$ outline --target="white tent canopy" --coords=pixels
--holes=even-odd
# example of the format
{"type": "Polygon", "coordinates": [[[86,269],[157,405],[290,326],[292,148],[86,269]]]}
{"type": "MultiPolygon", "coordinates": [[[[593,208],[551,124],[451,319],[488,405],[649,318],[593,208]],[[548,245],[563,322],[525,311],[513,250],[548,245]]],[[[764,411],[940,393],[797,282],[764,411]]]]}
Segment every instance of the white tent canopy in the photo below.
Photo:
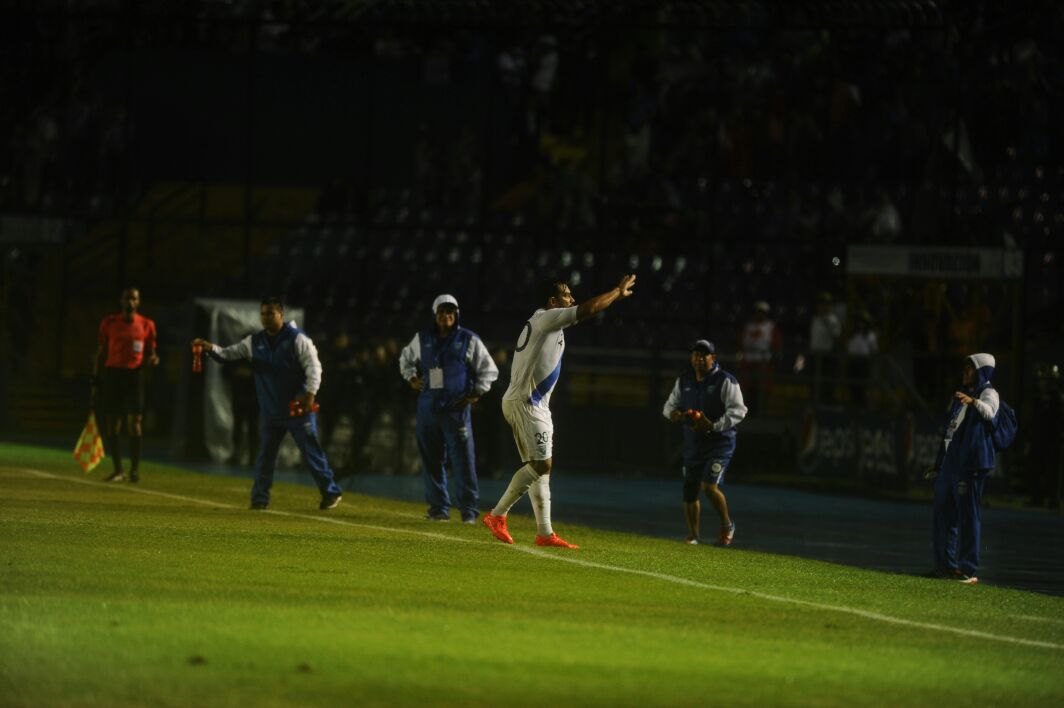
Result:
{"type": "MultiPolygon", "coordinates": [[[[234,425],[231,390],[223,376],[221,365],[206,365],[204,369],[205,379],[203,408],[204,441],[210,457],[217,462],[228,460],[233,452],[233,429],[234,425]]],[[[260,305],[259,301],[197,298],[193,303],[206,312],[208,325],[205,339],[221,346],[235,344],[248,335],[261,330],[260,305]]],[[[303,318],[303,308],[285,308],[285,318],[294,323],[303,318]]],[[[287,463],[291,457],[291,451],[283,449],[280,462],[287,463]]],[[[286,443],[295,448],[289,437],[285,437],[286,443]]],[[[294,456],[298,459],[297,449],[294,456]]]]}

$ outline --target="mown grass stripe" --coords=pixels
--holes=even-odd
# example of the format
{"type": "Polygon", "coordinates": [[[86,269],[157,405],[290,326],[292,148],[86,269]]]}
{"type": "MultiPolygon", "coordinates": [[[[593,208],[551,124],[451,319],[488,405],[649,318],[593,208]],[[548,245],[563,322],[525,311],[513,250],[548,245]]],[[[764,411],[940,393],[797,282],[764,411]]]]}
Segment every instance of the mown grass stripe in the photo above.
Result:
{"type": "MultiPolygon", "coordinates": [[[[536,557],[592,569],[635,575],[689,587],[752,597],[771,602],[786,604],[851,615],[874,621],[973,638],[1054,650],[1064,650],[1064,644],[998,634],[903,618],[847,606],[822,603],[727,586],[721,586],[657,572],[616,566],[543,551],[534,548],[461,538],[445,534],[360,523],[334,517],[272,510],[257,512],[295,518],[315,520],[336,525],[480,545],[489,545],[499,548],[522,552],[536,557]]],[[[24,472],[35,476],[166,498],[220,508],[235,509],[240,507],[209,500],[127,486],[115,486],[102,482],[49,473],[28,468],[6,468],[24,472]]],[[[1053,622],[1058,620],[1028,616],[1021,616],[1025,619],[1053,622]]],[[[404,517],[411,515],[391,512],[404,517]]]]}

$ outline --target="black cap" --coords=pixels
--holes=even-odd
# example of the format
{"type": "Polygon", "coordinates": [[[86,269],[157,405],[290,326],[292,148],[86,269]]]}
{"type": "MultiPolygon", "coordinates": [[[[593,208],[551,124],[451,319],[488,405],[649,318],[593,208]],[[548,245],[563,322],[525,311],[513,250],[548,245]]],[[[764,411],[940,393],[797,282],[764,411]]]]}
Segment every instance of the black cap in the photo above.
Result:
{"type": "Polygon", "coordinates": [[[715,354],[715,346],[711,341],[704,339],[698,339],[691,344],[690,350],[693,351],[700,350],[707,354],[715,354]]]}

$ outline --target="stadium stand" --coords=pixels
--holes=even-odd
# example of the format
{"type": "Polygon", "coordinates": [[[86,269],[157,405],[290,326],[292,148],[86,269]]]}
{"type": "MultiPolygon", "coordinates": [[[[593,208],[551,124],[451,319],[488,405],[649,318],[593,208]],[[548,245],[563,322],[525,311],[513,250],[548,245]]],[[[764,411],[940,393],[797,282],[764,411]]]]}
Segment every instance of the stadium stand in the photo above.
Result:
{"type": "Polygon", "coordinates": [[[191,296],[252,298],[271,291],[307,308],[307,327],[327,351],[342,335],[368,353],[410,333],[440,290],[459,290],[465,314],[493,344],[504,349],[530,308],[528,290],[547,271],[568,278],[578,296],[609,287],[620,272],[637,271],[641,293],[612,317],[588,324],[577,338],[579,367],[601,352],[638,351],[654,372],[646,386],[647,411],[685,343],[697,335],[715,337],[726,359],[735,357],[737,335],[755,300],[769,301],[785,345],[772,412],[788,425],[811,400],[800,365],[817,296],[827,290],[843,304],[847,334],[858,312],[868,311],[879,335],[884,361],[870,411],[919,410],[923,400],[936,400],[972,295],[995,305],[984,345],[995,347],[1012,386],[1023,387],[1022,362],[1054,356],[1048,343],[1059,334],[1059,241],[1064,232],[1064,121],[1059,121],[1061,8],[1044,2],[1037,13],[1015,13],[999,2],[666,2],[537,2],[359,3],[161,2],[131,13],[102,0],[75,12],[44,2],[11,12],[0,81],[11,100],[0,116],[7,142],[0,181],[0,212],[21,218],[65,220],[77,226],[57,241],[11,240],[5,257],[56,297],[25,298],[9,277],[5,291],[6,322],[32,320],[27,348],[13,347],[7,376],[74,381],[85,375],[93,319],[111,305],[117,285],[138,277],[173,355],[159,384],[174,388],[191,296]],[[847,273],[847,248],[852,244],[994,249],[1019,254],[1026,276],[1018,283],[884,281],[847,273]],[[72,27],[72,41],[41,52],[60,25],[72,27]],[[46,253],[42,265],[26,266],[16,250],[46,253]]]}

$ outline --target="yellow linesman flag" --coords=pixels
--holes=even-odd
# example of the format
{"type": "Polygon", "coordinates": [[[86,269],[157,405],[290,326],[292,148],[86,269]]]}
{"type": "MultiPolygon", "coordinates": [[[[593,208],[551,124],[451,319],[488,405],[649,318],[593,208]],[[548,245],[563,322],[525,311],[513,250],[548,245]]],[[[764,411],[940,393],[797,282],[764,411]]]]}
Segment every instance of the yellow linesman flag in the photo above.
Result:
{"type": "Polygon", "coordinates": [[[96,421],[94,413],[90,412],[87,422],[77,442],[73,455],[75,459],[81,467],[84,473],[90,473],[104,457],[104,450],[101,436],[96,421]]]}

